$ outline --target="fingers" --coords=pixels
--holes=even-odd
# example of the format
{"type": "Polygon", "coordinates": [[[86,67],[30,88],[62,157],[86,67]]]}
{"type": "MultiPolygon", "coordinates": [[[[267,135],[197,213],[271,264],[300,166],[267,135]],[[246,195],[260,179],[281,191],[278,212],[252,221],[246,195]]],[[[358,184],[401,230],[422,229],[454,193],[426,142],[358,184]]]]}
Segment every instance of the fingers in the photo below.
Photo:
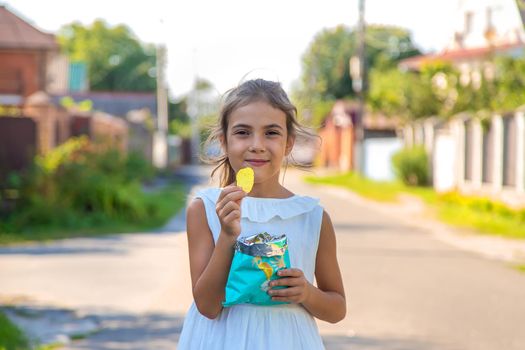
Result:
{"type": "Polygon", "coordinates": [[[224,209],[229,203],[231,203],[239,205],[239,201],[247,195],[241,188],[234,186],[232,187],[228,187],[223,190],[220,195],[216,205],[216,211],[219,216],[220,211],[224,209]]]}
{"type": "Polygon", "coordinates": [[[269,294],[273,297],[290,297],[299,296],[303,293],[303,289],[299,287],[289,287],[291,288],[281,289],[273,289],[269,291],[269,294]]]}
{"type": "Polygon", "coordinates": [[[244,191],[239,187],[234,185],[230,185],[225,187],[224,188],[221,192],[217,201],[218,202],[220,202],[224,197],[233,192],[240,191],[244,193],[244,191]]]}
{"type": "Polygon", "coordinates": [[[217,211],[217,215],[221,218],[224,218],[232,212],[234,211],[238,211],[240,214],[240,206],[235,202],[230,202],[227,202],[221,209],[217,211]]]}
{"type": "Polygon", "coordinates": [[[223,188],[216,203],[216,212],[221,223],[221,228],[226,234],[236,236],[240,235],[240,226],[241,210],[240,206],[242,198],[246,197],[246,193],[239,187],[232,185],[223,188]]]}
{"type": "Polygon", "coordinates": [[[277,290],[273,289],[268,292],[271,297],[272,301],[286,302],[299,303],[303,303],[306,298],[306,291],[304,287],[290,287],[292,288],[280,289],[277,290]]]}
{"type": "Polygon", "coordinates": [[[304,279],[298,278],[279,278],[281,279],[274,280],[270,282],[270,286],[272,287],[281,286],[289,286],[287,287],[295,286],[299,286],[305,284],[305,283],[304,279]]]}
{"type": "Polygon", "coordinates": [[[304,277],[302,270],[294,268],[279,270],[278,275],[287,277],[277,279],[270,282],[271,289],[268,292],[273,301],[292,302],[300,303],[304,300],[308,285],[308,283],[304,277]],[[289,288],[275,289],[276,286],[284,286],[289,288]]]}
{"type": "Polygon", "coordinates": [[[289,269],[284,269],[280,270],[277,272],[278,276],[283,277],[287,276],[292,277],[300,277],[304,276],[303,271],[299,269],[295,268],[287,268],[289,269]]]}
{"type": "Polygon", "coordinates": [[[240,210],[233,210],[229,213],[223,218],[223,222],[226,224],[228,224],[240,218],[241,217],[241,213],[240,210]]]}

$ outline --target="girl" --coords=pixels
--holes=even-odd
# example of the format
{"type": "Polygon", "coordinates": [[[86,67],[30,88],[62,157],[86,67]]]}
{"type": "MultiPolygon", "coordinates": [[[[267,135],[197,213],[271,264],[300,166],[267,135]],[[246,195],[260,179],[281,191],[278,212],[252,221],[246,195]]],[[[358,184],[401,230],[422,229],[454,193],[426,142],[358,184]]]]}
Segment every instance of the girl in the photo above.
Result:
{"type": "Polygon", "coordinates": [[[219,124],[211,134],[207,142],[219,141],[224,154],[216,160],[219,165],[212,171],[221,170],[221,188],[211,188],[200,191],[187,208],[187,231],[194,302],[188,311],[178,345],[178,349],[251,349],[324,349],[314,317],[333,323],[341,321],[346,315],[346,304],[342,280],[336,256],[336,241],[333,227],[328,215],[314,198],[294,194],[279,183],[279,175],[283,159],[291,153],[297,133],[304,132],[296,120],[296,109],[291,103],[279,83],[258,79],[245,82],[227,93],[221,110],[219,124]],[[279,271],[279,279],[272,281],[270,287],[287,286],[283,289],[272,289],[268,291],[273,300],[289,303],[270,306],[244,304],[223,308],[226,284],[237,239],[265,231],[272,235],[286,233],[288,240],[291,268],[279,271]],[[254,185],[248,196],[235,184],[235,173],[245,166],[253,168],[255,175],[254,185]],[[314,273],[317,283],[314,287],[314,273]]]}

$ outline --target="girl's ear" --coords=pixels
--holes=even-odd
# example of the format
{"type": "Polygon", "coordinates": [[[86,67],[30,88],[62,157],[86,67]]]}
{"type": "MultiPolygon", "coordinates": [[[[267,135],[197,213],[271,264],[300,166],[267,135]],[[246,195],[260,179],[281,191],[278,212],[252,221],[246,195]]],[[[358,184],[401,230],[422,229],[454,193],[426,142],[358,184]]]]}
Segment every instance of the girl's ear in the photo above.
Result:
{"type": "Polygon", "coordinates": [[[293,148],[295,141],[295,136],[289,135],[287,139],[286,145],[285,156],[288,156],[291,152],[293,148]]]}

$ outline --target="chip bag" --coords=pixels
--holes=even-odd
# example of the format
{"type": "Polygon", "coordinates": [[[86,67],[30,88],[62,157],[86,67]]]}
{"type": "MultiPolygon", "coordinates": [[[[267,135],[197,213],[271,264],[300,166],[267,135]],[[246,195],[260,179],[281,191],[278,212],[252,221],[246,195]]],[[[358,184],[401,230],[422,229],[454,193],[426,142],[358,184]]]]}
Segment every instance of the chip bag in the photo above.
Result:
{"type": "MultiPolygon", "coordinates": [[[[225,290],[225,300],[221,305],[228,307],[237,304],[246,303],[260,305],[270,305],[283,304],[287,302],[272,301],[270,295],[266,292],[270,289],[269,282],[278,278],[277,271],[290,267],[290,262],[286,235],[275,237],[265,232],[248,237],[239,239],[235,245],[235,251],[230,270],[225,290]]],[[[280,286],[274,289],[288,288],[280,286]]]]}

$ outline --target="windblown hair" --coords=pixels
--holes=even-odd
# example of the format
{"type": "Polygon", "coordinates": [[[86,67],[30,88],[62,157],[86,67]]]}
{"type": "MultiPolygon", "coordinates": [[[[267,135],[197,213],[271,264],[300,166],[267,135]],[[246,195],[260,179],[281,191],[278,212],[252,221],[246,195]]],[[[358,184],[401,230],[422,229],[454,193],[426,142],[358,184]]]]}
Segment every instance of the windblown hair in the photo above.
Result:
{"type": "MultiPolygon", "coordinates": [[[[297,113],[297,109],[290,101],[280,83],[259,79],[246,81],[234,88],[227,91],[224,97],[219,115],[218,122],[212,129],[210,134],[204,144],[204,150],[213,145],[220,144],[221,137],[224,137],[224,142],[227,143],[227,134],[229,119],[230,115],[237,109],[254,102],[264,101],[273,107],[284,112],[286,116],[286,125],[288,137],[304,136],[307,138],[318,137],[299,124],[296,117],[297,113]]],[[[206,155],[202,155],[201,158],[205,163],[216,165],[211,175],[213,177],[216,172],[220,170],[220,185],[223,187],[235,182],[235,172],[230,163],[227,155],[222,152],[218,155],[214,156],[206,155]]],[[[302,166],[294,161],[293,157],[289,156],[292,165],[302,166]]]]}

